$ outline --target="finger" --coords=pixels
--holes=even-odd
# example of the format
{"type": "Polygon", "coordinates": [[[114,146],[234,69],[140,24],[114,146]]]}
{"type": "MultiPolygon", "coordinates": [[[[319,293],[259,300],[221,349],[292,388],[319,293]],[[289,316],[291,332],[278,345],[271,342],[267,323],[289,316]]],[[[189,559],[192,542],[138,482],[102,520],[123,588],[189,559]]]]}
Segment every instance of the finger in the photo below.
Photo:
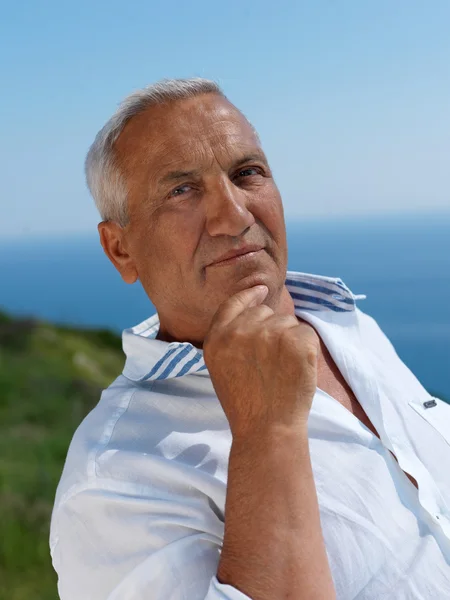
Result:
{"type": "Polygon", "coordinates": [[[219,323],[224,326],[228,324],[248,308],[260,305],[264,300],[268,293],[268,287],[264,285],[260,285],[242,290],[226,300],[218,309],[213,319],[213,323],[219,323]]]}
{"type": "Polygon", "coordinates": [[[264,304],[259,305],[248,308],[243,312],[239,314],[238,317],[235,317],[235,323],[240,319],[249,324],[253,323],[266,321],[274,315],[274,311],[268,306],[264,304]]]}

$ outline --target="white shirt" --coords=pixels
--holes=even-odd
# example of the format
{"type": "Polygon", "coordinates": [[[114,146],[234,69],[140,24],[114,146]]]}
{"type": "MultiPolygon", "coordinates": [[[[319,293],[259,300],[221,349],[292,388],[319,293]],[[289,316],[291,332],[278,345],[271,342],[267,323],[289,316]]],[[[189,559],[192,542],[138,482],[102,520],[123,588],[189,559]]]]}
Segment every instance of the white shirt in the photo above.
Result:
{"type": "MultiPolygon", "coordinates": [[[[103,393],[100,402],[79,426],[72,441],[56,496],[52,518],[50,546],[61,600],[248,600],[248,596],[231,586],[218,583],[216,575],[223,537],[228,458],[232,440],[228,423],[214,390],[200,350],[187,343],[169,343],[154,339],[160,327],[157,314],[123,334],[123,346],[127,357],[123,374],[103,393]]],[[[373,319],[356,308],[357,297],[338,279],[288,272],[286,286],[294,300],[296,314],[314,326],[380,436],[381,440],[336,400],[317,388],[308,422],[310,451],[324,537],[338,600],[432,600],[450,598],[450,406],[430,396],[400,359],[373,319]],[[418,482],[418,491],[402,471],[410,473],[418,482]]]]}

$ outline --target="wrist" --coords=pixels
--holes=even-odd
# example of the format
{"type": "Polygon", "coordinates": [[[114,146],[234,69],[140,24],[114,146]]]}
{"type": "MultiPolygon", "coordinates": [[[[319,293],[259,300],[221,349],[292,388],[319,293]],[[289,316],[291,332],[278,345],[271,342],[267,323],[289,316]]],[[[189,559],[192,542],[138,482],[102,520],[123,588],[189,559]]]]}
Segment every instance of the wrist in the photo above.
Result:
{"type": "Polygon", "coordinates": [[[309,449],[308,436],[308,425],[307,420],[288,425],[277,423],[262,427],[256,427],[250,432],[245,432],[233,433],[232,450],[236,453],[256,451],[262,453],[270,451],[274,448],[291,448],[300,447],[306,445],[309,449]]]}

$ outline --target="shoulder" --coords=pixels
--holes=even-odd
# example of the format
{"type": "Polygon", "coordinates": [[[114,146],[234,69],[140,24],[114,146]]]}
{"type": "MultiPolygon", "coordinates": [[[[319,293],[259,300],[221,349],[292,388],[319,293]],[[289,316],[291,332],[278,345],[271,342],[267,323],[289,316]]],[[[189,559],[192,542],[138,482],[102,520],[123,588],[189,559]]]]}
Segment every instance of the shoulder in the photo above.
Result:
{"type": "Polygon", "coordinates": [[[137,384],[121,375],[103,392],[97,405],[85,418],[75,432],[69,447],[63,471],[56,494],[54,510],[69,499],[81,491],[95,487],[114,486],[122,488],[129,483],[133,485],[148,481],[151,469],[157,471],[156,463],[167,462],[177,449],[187,448],[205,431],[216,428],[227,432],[226,418],[218,401],[209,378],[190,375],[178,379],[155,381],[137,384]]]}
{"type": "Polygon", "coordinates": [[[121,375],[107,388],[102,392],[98,403],[86,416],[76,430],[69,445],[63,470],[56,493],[55,507],[79,490],[89,487],[96,476],[96,462],[98,454],[107,444],[115,425],[127,408],[136,390],[125,377],[121,375]]]}
{"type": "Polygon", "coordinates": [[[73,539],[73,529],[91,529],[91,520],[115,514],[114,523],[120,522],[115,511],[121,510],[132,513],[136,507],[144,507],[147,519],[150,502],[166,505],[168,500],[183,506],[187,502],[194,502],[203,507],[206,500],[205,489],[223,489],[226,480],[228,451],[231,444],[231,436],[224,413],[216,397],[209,378],[190,375],[177,379],[156,381],[137,386],[122,375],[103,392],[99,402],[78,427],[71,442],[56,496],[51,521],[50,544],[54,560],[57,554],[56,547],[61,551],[62,541],[73,539]]]}

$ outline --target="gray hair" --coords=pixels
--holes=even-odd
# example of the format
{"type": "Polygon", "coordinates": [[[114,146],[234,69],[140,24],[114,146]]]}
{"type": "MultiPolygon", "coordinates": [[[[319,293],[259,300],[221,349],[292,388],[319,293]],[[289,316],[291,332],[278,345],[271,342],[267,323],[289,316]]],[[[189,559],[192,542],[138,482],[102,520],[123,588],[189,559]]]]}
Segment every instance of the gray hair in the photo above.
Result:
{"type": "Polygon", "coordinates": [[[151,106],[194,97],[202,94],[213,93],[225,96],[218,84],[211,80],[200,78],[188,79],[166,79],[150,85],[131,94],[123,100],[114,114],[99,132],[88,152],[85,163],[86,181],[103,221],[114,221],[124,227],[128,222],[127,203],[127,188],[125,179],[118,166],[114,151],[114,145],[129,120],[151,106]]]}

